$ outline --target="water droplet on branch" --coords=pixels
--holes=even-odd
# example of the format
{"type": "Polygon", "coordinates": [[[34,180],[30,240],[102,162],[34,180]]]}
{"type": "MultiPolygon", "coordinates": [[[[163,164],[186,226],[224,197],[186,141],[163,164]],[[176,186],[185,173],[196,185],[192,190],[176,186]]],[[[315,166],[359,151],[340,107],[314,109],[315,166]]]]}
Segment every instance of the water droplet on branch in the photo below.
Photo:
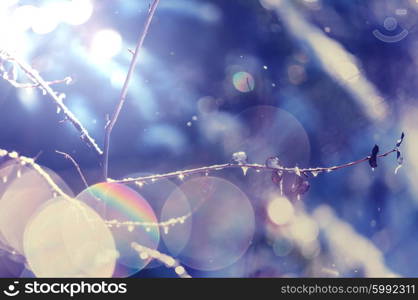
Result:
{"type": "Polygon", "coordinates": [[[280,166],[280,161],[278,157],[271,157],[266,160],[265,165],[269,168],[282,168],[281,164],[280,166]]]}

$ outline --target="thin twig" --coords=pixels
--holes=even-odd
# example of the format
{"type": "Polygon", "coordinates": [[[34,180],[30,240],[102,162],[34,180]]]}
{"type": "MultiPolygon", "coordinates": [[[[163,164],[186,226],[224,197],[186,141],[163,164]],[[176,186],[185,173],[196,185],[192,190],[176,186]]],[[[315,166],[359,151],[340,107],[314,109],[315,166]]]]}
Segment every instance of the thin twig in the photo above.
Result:
{"type": "MultiPolygon", "coordinates": [[[[108,179],[109,182],[122,183],[130,183],[134,182],[139,184],[152,183],[162,179],[174,178],[178,178],[182,179],[186,176],[196,174],[208,173],[212,171],[218,171],[231,168],[253,169],[259,171],[280,171],[284,173],[292,173],[296,174],[300,173],[305,175],[312,174],[317,174],[315,176],[320,173],[328,173],[337,170],[349,167],[368,161],[370,156],[348,163],[330,167],[303,168],[293,167],[295,168],[279,167],[271,167],[264,164],[257,164],[243,163],[239,164],[233,163],[228,163],[216,165],[201,167],[198,168],[161,174],[145,176],[133,178],[126,178],[118,180],[108,179]]],[[[397,151],[393,149],[385,153],[377,156],[378,157],[384,157],[397,151]]]]}
{"type": "Polygon", "coordinates": [[[127,76],[122,89],[121,92],[118,104],[110,120],[106,125],[105,130],[104,148],[103,161],[103,175],[106,180],[108,176],[108,165],[109,155],[110,139],[113,128],[117,121],[120,113],[123,107],[127,94],[129,85],[136,66],[140,50],[141,49],[150,26],[152,20],[159,2],[159,0],[154,0],[149,10],[147,18],[145,22],[144,28],[138,40],[135,51],[132,58],[127,76]]]}
{"type": "MultiPolygon", "coordinates": [[[[40,87],[40,84],[38,83],[20,83],[15,80],[13,80],[3,76],[3,79],[9,82],[13,87],[18,88],[28,89],[29,88],[36,88],[40,87]]],[[[61,84],[63,83],[68,84],[72,82],[72,78],[71,77],[67,77],[61,80],[47,81],[44,82],[48,85],[52,85],[61,84]]]]}
{"type": "Polygon", "coordinates": [[[56,150],[55,152],[62,155],[67,159],[71,161],[71,162],[75,167],[86,188],[90,187],[89,186],[85,177],[79,165],[71,155],[67,153],[56,150]]]}
{"type": "Polygon", "coordinates": [[[51,88],[47,81],[46,81],[39,75],[38,71],[34,70],[33,68],[23,61],[14,56],[10,53],[0,49],[0,58],[8,61],[16,63],[19,68],[23,71],[30,80],[42,90],[44,94],[48,94],[50,97],[67,118],[80,133],[82,140],[89,146],[100,156],[104,153],[103,152],[92,137],[90,135],[86,128],[85,128],[77,118],[68,108],[64,103],[62,95],[57,95],[55,91],[51,88]]]}

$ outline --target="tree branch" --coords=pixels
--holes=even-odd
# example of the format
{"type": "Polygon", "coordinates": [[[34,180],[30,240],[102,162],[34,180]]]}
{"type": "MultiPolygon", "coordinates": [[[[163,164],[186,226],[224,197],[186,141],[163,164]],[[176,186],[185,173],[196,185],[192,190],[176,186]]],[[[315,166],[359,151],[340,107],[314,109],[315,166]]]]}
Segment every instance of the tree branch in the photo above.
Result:
{"type": "Polygon", "coordinates": [[[0,49],[0,58],[10,62],[14,62],[26,75],[34,84],[35,86],[40,88],[43,92],[43,94],[48,94],[50,97],[66,117],[81,134],[80,138],[100,156],[104,153],[103,152],[92,137],[90,135],[86,128],[85,128],[77,118],[68,108],[63,102],[64,94],[58,95],[56,93],[50,86],[50,83],[44,80],[39,74],[39,73],[26,63],[17,58],[11,54],[5,51],[0,49]]]}
{"type": "Polygon", "coordinates": [[[38,174],[42,176],[53,190],[59,195],[66,199],[66,200],[73,201],[73,198],[71,197],[67,194],[58,186],[47,172],[45,172],[41,166],[37,164],[33,158],[31,158],[19,155],[16,151],[10,152],[6,151],[8,150],[0,149],[0,158],[3,157],[7,157],[14,160],[18,162],[22,165],[28,165],[32,167],[38,174]]]}
{"type": "Polygon", "coordinates": [[[179,261],[168,255],[160,252],[157,250],[151,249],[147,247],[140,245],[137,243],[133,242],[131,246],[136,252],[138,252],[140,260],[141,259],[145,259],[152,258],[157,260],[164,264],[167,268],[173,268],[178,277],[183,278],[191,278],[191,277],[180,263],[179,261]]]}
{"type": "MultiPolygon", "coordinates": [[[[36,88],[40,87],[40,84],[38,83],[21,83],[15,80],[3,76],[3,79],[10,83],[13,87],[18,88],[27,89],[32,88],[36,88]]],[[[54,85],[63,83],[65,84],[69,84],[72,82],[72,78],[71,77],[67,77],[61,80],[47,81],[44,82],[49,85],[54,85]]]]}
{"type": "Polygon", "coordinates": [[[144,28],[138,40],[135,51],[132,58],[127,76],[120,94],[119,102],[110,120],[106,125],[105,129],[104,150],[102,163],[104,180],[106,180],[108,176],[108,165],[109,155],[110,141],[111,135],[113,128],[117,121],[126,99],[127,94],[129,85],[136,66],[139,54],[140,49],[141,49],[157,7],[160,0],[154,0],[150,7],[147,18],[145,22],[144,28]]]}
{"type": "MultiPolygon", "coordinates": [[[[276,167],[267,166],[266,164],[234,163],[228,163],[209,166],[201,167],[198,168],[161,174],[145,176],[133,178],[127,178],[116,180],[108,178],[108,181],[118,183],[136,183],[140,185],[148,183],[153,183],[162,179],[177,178],[182,179],[186,176],[196,174],[208,173],[212,171],[218,171],[231,168],[240,168],[244,170],[244,174],[249,169],[253,169],[257,171],[279,171],[285,173],[303,174],[307,176],[310,174],[315,177],[320,173],[329,173],[333,171],[353,166],[368,161],[370,156],[345,164],[328,167],[304,168],[300,168],[296,167],[290,168],[280,166],[276,167]]],[[[383,154],[376,156],[380,158],[388,155],[397,151],[397,149],[395,148],[383,154]]]]}
{"type": "Polygon", "coordinates": [[[89,186],[85,177],[79,165],[71,155],[67,153],[56,150],[55,152],[59,154],[64,156],[67,159],[71,161],[71,162],[75,167],[86,188],[90,187],[89,186]]]}

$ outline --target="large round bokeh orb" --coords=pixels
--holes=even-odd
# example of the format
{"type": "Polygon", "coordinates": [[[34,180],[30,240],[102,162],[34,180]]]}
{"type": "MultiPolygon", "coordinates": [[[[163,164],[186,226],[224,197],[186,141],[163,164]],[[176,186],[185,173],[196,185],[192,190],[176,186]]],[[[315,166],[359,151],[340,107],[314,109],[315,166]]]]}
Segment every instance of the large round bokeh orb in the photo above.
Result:
{"type": "Polygon", "coordinates": [[[166,200],[160,215],[160,222],[165,223],[170,222],[170,220],[175,220],[172,226],[168,226],[164,228],[164,233],[162,236],[164,243],[171,255],[178,256],[187,244],[190,238],[192,227],[192,209],[186,196],[180,188],[176,188],[166,200]]]}
{"type": "Polygon", "coordinates": [[[39,210],[29,222],[24,233],[23,245],[26,258],[31,271],[38,277],[111,277],[114,271],[117,254],[113,238],[107,226],[98,214],[82,202],[65,200],[61,197],[50,201],[39,210]]]}
{"type": "Polygon", "coordinates": [[[226,140],[225,145],[226,151],[232,153],[239,151],[246,152],[250,161],[260,163],[264,163],[268,157],[278,156],[283,165],[293,167],[296,165],[303,166],[309,162],[310,154],[310,144],[308,136],[304,128],[298,120],[290,113],[282,109],[273,106],[263,105],[254,107],[249,108],[238,115],[236,120],[241,126],[239,130],[235,129],[231,129],[233,138],[226,140]]]}
{"type": "MultiPolygon", "coordinates": [[[[187,212],[181,209],[184,207],[184,202],[172,204],[176,207],[176,211],[164,209],[169,213],[165,216],[162,216],[162,211],[167,205],[167,199],[174,190],[178,190],[176,184],[167,179],[160,179],[156,181],[138,184],[139,183],[130,183],[127,185],[142,195],[149,203],[157,217],[160,216],[159,220],[160,224],[178,216],[182,213],[187,214],[187,212]]],[[[160,232],[165,232],[168,230],[167,234],[174,234],[181,223],[179,221],[176,225],[160,226],[160,232]]],[[[152,260],[145,268],[147,269],[159,267],[163,264],[157,260],[152,260]]],[[[125,177],[135,178],[152,175],[148,173],[133,173],[125,177]]],[[[182,228],[187,225],[183,223],[182,228]]],[[[186,199],[186,204],[188,208],[188,203],[186,199]]],[[[165,235],[162,235],[163,238],[165,235]]]]}
{"type": "Polygon", "coordinates": [[[119,254],[116,267],[113,277],[127,277],[143,269],[151,260],[151,258],[141,259],[139,255],[132,247],[132,243],[134,242],[154,250],[158,247],[160,235],[158,226],[153,226],[159,223],[152,208],[146,200],[138,193],[125,185],[116,183],[100,183],[88,188],[78,195],[77,199],[87,204],[99,213],[104,220],[109,221],[110,229],[115,240],[117,250],[119,254]]]}
{"type": "MultiPolygon", "coordinates": [[[[248,198],[240,189],[230,182],[220,178],[207,176],[190,179],[179,187],[182,193],[175,191],[167,200],[174,203],[182,203],[183,208],[178,213],[187,213],[189,207],[184,204],[185,199],[180,198],[186,195],[192,215],[185,222],[190,222],[190,226],[185,226],[183,230],[183,245],[174,239],[181,239],[181,223],[176,234],[164,236],[164,241],[168,248],[173,247],[175,252],[179,251],[178,258],[184,264],[195,269],[209,271],[222,269],[235,263],[246,251],[252,242],[255,226],[255,220],[253,208],[248,198]]],[[[175,206],[171,204],[167,211],[174,210],[175,206]]],[[[175,225],[169,232],[176,229],[175,225]]],[[[163,210],[163,215],[168,213],[163,210]]]]}
{"type": "MultiPolygon", "coordinates": [[[[21,164],[14,162],[1,169],[0,172],[1,179],[0,184],[0,232],[6,244],[20,253],[23,253],[23,234],[28,221],[34,213],[40,207],[50,199],[54,198],[57,194],[50,186],[45,179],[36,171],[26,166],[22,166],[21,164]]],[[[71,190],[57,174],[46,168],[42,168],[64,192],[71,196],[72,194],[71,190]]]]}

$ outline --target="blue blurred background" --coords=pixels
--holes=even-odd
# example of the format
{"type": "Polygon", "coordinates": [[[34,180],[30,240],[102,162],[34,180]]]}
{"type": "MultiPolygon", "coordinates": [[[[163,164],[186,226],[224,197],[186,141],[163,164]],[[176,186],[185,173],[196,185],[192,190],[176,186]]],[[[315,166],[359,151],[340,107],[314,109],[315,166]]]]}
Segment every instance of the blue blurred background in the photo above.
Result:
{"type": "MultiPolygon", "coordinates": [[[[367,163],[311,178],[311,190],[300,201],[277,196],[278,188],[270,181],[270,175],[250,170],[245,177],[239,169],[222,171],[211,175],[221,177],[233,183],[247,195],[254,209],[256,225],[252,244],[241,258],[229,266],[212,272],[188,268],[191,275],[208,277],[217,276],[251,277],[282,276],[417,276],[418,220],[417,207],[418,153],[414,146],[418,136],[416,88],[418,84],[417,27],[418,2],[384,0],[354,1],[338,0],[232,0],[161,0],[141,54],[122,115],[113,132],[110,156],[110,177],[117,178],[140,173],[159,173],[231,161],[233,152],[246,151],[250,162],[263,163],[269,156],[277,155],[286,167],[331,166],[366,157],[376,143],[383,151],[392,149],[402,130],[407,134],[403,148],[405,165],[395,176],[396,158],[391,156],[378,161],[378,168],[373,171],[367,163]]],[[[132,55],[127,49],[133,49],[146,17],[149,1],[120,0],[82,1],[53,0],[2,0],[0,4],[0,46],[16,53],[38,70],[47,81],[72,76],[73,84],[54,86],[55,90],[66,94],[65,102],[101,145],[107,116],[114,110],[132,55]]],[[[0,147],[33,157],[42,151],[37,162],[59,174],[77,195],[84,187],[70,162],[54,152],[58,150],[72,154],[85,172],[90,184],[100,181],[100,168],[95,154],[79,138],[79,133],[64,118],[48,98],[35,89],[16,89],[4,81],[0,81],[0,147]]],[[[157,265],[139,272],[136,277],[175,276],[172,271],[157,265]]],[[[142,191],[145,198],[153,205],[152,192],[142,191]]]]}

